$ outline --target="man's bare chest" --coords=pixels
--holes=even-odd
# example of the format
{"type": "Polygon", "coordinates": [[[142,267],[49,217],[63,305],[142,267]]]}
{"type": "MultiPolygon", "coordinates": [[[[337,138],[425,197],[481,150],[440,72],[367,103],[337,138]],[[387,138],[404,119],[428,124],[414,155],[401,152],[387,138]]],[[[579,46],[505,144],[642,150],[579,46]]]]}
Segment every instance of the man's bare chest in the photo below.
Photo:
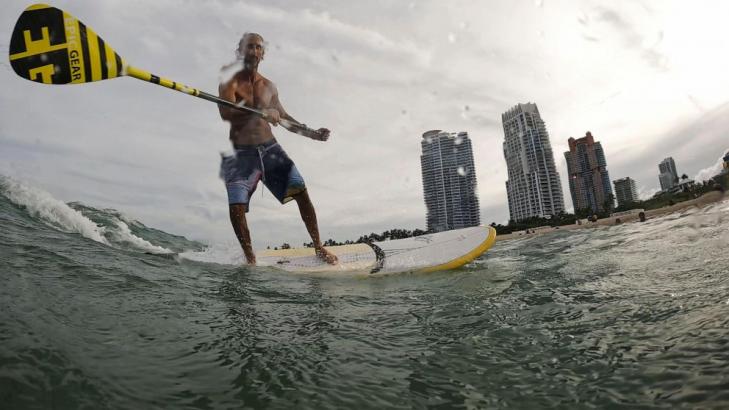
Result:
{"type": "Polygon", "coordinates": [[[257,82],[252,84],[248,83],[239,84],[236,90],[236,102],[244,101],[246,106],[257,108],[267,108],[271,106],[271,102],[273,95],[273,93],[270,88],[266,86],[263,82],[257,82]]]}

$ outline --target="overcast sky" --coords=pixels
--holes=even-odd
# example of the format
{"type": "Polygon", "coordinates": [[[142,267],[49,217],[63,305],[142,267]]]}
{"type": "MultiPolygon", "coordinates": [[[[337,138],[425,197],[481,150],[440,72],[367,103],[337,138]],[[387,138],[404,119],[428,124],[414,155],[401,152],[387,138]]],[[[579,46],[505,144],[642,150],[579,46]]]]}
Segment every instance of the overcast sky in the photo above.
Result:
{"type": "MultiPolygon", "coordinates": [[[[223,64],[230,63],[242,32],[259,31],[270,44],[259,71],[277,84],[283,104],[294,117],[314,127],[330,127],[333,137],[323,144],[275,128],[275,134],[303,174],[316,207],[323,237],[344,240],[392,228],[426,228],[420,168],[421,133],[433,129],[468,132],[473,142],[482,223],[506,223],[509,214],[504,182],[508,178],[502,148],[501,114],[518,103],[536,102],[547,125],[568,208],[572,209],[564,156],[568,137],[581,138],[589,130],[604,147],[611,180],[631,176],[644,197],[658,190],[658,163],[667,156],[674,157],[679,172],[693,177],[714,165],[729,146],[729,55],[727,51],[729,2],[723,1],[450,1],[181,1],[54,1],[89,26],[132,65],[209,92],[216,92],[223,64]]],[[[227,124],[221,121],[214,104],[127,77],[83,85],[50,86],[31,83],[16,76],[5,58],[0,63],[0,173],[42,188],[61,200],[113,208],[152,227],[215,244],[233,241],[224,186],[218,178],[219,152],[229,149],[227,124]]],[[[281,207],[269,192],[259,189],[253,198],[249,218],[255,247],[309,241],[294,203],[281,207]]],[[[11,30],[27,1],[5,0],[0,21],[0,52],[7,54],[11,30]]]]}

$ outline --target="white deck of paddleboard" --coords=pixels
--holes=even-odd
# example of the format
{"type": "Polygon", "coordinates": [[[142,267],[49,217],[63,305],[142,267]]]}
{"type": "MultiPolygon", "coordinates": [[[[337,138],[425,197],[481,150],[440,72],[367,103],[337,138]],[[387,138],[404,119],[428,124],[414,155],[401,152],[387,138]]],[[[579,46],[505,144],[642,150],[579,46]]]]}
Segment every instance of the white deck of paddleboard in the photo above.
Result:
{"type": "Polygon", "coordinates": [[[475,252],[482,253],[490,247],[495,237],[495,231],[490,227],[481,226],[442,232],[404,239],[375,242],[372,246],[365,244],[358,244],[326,247],[340,259],[337,265],[328,265],[316,256],[313,248],[300,248],[277,250],[265,250],[257,252],[258,265],[275,267],[286,271],[303,273],[308,272],[368,272],[374,274],[382,274],[413,271],[448,269],[459,266],[478,256],[475,252]]]}

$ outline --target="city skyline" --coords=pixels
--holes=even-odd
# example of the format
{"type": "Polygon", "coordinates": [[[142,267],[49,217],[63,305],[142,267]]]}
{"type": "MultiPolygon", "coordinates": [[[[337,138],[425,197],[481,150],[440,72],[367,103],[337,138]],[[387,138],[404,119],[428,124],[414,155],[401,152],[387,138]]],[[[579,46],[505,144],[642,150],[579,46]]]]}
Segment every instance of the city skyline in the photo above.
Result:
{"type": "Polygon", "coordinates": [[[421,168],[424,200],[426,205],[426,227],[428,231],[437,232],[480,225],[479,199],[476,193],[477,185],[475,164],[473,158],[472,144],[467,132],[450,133],[439,130],[432,130],[422,134],[421,145],[421,168]]]}

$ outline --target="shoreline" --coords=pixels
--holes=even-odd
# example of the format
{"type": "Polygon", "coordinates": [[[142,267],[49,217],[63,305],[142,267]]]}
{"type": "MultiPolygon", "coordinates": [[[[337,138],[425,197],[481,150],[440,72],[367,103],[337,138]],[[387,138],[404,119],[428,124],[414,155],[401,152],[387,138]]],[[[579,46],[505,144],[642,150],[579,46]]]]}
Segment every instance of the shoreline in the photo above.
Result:
{"type": "MultiPolygon", "coordinates": [[[[580,225],[577,224],[565,225],[557,227],[544,227],[534,228],[536,232],[517,234],[513,233],[501,235],[497,235],[496,242],[501,241],[518,239],[523,238],[529,238],[557,231],[591,228],[616,225],[616,219],[620,219],[620,224],[631,222],[639,222],[638,214],[630,214],[617,217],[602,218],[595,221],[580,225]]],[[[729,195],[723,193],[718,191],[713,191],[705,194],[698,198],[681,202],[670,206],[645,211],[646,221],[662,216],[689,208],[694,207],[702,208],[706,206],[726,199],[729,195]]]]}

